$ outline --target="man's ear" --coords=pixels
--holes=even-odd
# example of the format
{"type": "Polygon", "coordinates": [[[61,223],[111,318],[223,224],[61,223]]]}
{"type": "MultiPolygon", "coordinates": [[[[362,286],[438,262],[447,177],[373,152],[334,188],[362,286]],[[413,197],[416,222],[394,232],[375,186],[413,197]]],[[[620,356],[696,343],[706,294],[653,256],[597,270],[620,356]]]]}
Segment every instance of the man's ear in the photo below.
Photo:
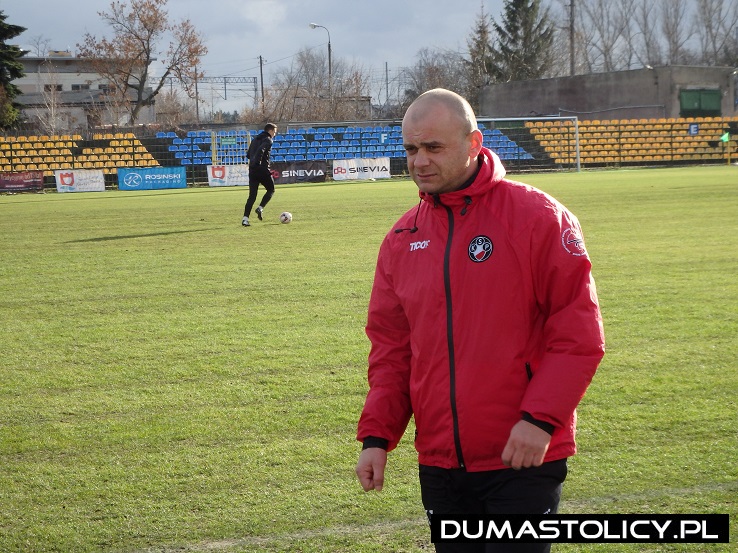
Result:
{"type": "Polygon", "coordinates": [[[477,129],[471,132],[470,144],[471,148],[470,157],[476,158],[479,154],[483,145],[483,136],[480,130],[477,129]]]}

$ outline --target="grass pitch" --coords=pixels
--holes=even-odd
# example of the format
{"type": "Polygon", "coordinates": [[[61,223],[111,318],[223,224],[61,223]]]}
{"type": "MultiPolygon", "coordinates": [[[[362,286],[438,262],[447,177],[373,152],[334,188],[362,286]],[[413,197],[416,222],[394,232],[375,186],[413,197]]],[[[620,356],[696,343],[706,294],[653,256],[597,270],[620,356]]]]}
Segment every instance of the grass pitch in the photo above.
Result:
{"type": "MultiPolygon", "coordinates": [[[[246,191],[242,188],[0,196],[0,551],[117,551],[415,552],[432,550],[419,498],[415,453],[408,438],[391,454],[385,490],[379,494],[362,492],[352,472],[360,448],[353,435],[366,390],[367,340],[362,332],[377,250],[389,226],[418,200],[413,182],[391,182],[279,187],[262,221],[247,229],[239,227],[246,191]],[[294,214],[292,224],[280,225],[277,215],[286,209],[294,214]]],[[[572,459],[561,508],[567,513],[729,513],[734,541],[738,525],[738,167],[715,167],[536,175],[519,178],[553,194],[580,217],[593,264],[605,321],[608,352],[580,408],[579,454],[572,459]]],[[[734,551],[735,545],[558,545],[554,551],[734,551]]]]}

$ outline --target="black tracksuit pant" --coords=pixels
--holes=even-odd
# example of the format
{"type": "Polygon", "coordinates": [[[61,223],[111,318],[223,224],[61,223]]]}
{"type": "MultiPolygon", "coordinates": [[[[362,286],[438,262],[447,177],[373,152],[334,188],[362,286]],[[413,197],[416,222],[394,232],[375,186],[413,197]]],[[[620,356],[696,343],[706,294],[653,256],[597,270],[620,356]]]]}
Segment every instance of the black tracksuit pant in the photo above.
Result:
{"type": "MultiPolygon", "coordinates": [[[[545,463],[541,466],[518,470],[508,469],[478,472],[468,472],[462,469],[446,469],[421,465],[419,471],[422,500],[427,514],[488,515],[534,514],[556,514],[561,495],[562,485],[567,473],[566,459],[545,463]]],[[[435,543],[437,553],[546,553],[550,551],[551,543],[435,543]]]]}
{"type": "Polygon", "coordinates": [[[264,186],[266,191],[259,205],[263,208],[268,204],[274,194],[275,188],[274,180],[269,169],[265,167],[249,167],[249,195],[245,206],[244,217],[250,217],[251,211],[256,200],[260,183],[264,186]]]}

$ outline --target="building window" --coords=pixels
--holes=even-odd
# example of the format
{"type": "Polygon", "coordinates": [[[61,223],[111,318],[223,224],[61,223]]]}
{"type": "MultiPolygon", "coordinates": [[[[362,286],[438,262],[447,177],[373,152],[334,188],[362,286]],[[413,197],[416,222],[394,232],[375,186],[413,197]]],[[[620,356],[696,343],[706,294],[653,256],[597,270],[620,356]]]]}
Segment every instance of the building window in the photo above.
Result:
{"type": "Polygon", "coordinates": [[[58,84],[46,84],[48,85],[44,85],[44,91],[46,92],[50,92],[54,91],[61,92],[62,90],[62,85],[58,84]]]}
{"type": "Polygon", "coordinates": [[[76,91],[89,90],[90,88],[90,84],[72,84],[71,89],[72,91],[76,91]]]}

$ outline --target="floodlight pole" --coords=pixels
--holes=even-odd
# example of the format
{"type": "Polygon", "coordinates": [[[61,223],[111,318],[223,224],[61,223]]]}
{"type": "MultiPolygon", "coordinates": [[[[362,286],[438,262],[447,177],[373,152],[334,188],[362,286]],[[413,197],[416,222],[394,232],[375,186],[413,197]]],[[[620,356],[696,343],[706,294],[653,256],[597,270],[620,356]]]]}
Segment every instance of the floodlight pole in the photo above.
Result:
{"type": "Polygon", "coordinates": [[[329,92],[332,96],[332,53],[330,33],[327,27],[314,23],[310,23],[309,26],[313,29],[318,28],[322,28],[327,31],[328,37],[328,61],[329,83],[329,92]]]}

